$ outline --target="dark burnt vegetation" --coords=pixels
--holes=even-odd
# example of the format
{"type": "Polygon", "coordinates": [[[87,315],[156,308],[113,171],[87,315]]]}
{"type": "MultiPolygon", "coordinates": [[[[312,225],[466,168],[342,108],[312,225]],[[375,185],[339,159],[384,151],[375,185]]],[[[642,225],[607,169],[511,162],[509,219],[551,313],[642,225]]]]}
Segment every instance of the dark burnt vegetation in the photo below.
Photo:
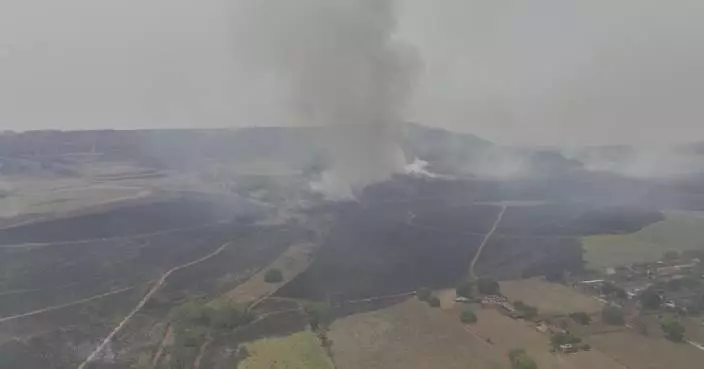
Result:
{"type": "Polygon", "coordinates": [[[240,209],[246,206],[251,210],[255,209],[243,202],[214,197],[181,194],[155,201],[117,206],[93,213],[29,224],[0,230],[0,245],[17,244],[87,240],[133,236],[171,230],[192,228],[229,220],[240,220],[243,216],[240,209]]]}
{"type": "Polygon", "coordinates": [[[343,300],[415,291],[420,286],[435,288],[455,286],[466,277],[471,259],[483,237],[490,229],[501,209],[501,205],[490,201],[504,199],[532,201],[526,204],[510,205],[477,264],[480,275],[500,279],[547,275],[561,275],[565,272],[581,272],[583,262],[579,237],[592,234],[632,232],[663,218],[660,212],[629,206],[616,206],[566,201],[557,194],[551,198],[549,191],[552,185],[535,181],[522,188],[518,184],[481,181],[439,180],[398,177],[388,182],[367,188],[358,202],[330,206],[326,209],[336,212],[336,222],[310,269],[279,291],[284,296],[324,299],[330,295],[343,300]],[[551,199],[547,202],[535,202],[536,199],[551,199]]]}

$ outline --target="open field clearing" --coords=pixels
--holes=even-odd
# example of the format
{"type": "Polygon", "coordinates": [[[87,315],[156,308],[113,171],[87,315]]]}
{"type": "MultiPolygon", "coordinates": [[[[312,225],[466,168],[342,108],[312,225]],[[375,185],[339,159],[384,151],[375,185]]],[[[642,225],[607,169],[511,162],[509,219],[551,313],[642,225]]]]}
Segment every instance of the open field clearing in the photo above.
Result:
{"type": "Polygon", "coordinates": [[[501,290],[511,301],[520,300],[539,309],[539,314],[558,315],[565,315],[573,312],[582,311],[589,313],[595,313],[600,311],[603,307],[601,303],[590,297],[580,293],[566,286],[560,284],[548,282],[540,278],[534,278],[530,279],[518,280],[500,282],[501,290]]]}
{"type": "Polygon", "coordinates": [[[237,365],[237,369],[330,369],[334,368],[330,360],[315,334],[309,331],[305,331],[281,338],[268,338],[255,341],[245,345],[247,349],[249,356],[237,365]]]}
{"type": "Polygon", "coordinates": [[[700,368],[704,360],[704,352],[686,343],[675,343],[668,341],[660,335],[644,336],[630,330],[621,331],[595,335],[586,338],[586,341],[596,349],[611,357],[629,368],[650,369],[685,369],[700,368]]]}
{"type": "Polygon", "coordinates": [[[638,262],[650,262],[659,260],[666,251],[675,250],[679,251],[703,249],[702,237],[704,237],[704,212],[678,212],[665,212],[666,219],[648,226],[635,233],[619,235],[601,235],[589,236],[582,239],[585,261],[589,267],[602,268],[623,264],[638,262]]]}
{"type": "Polygon", "coordinates": [[[685,325],[687,338],[697,342],[704,345],[704,318],[700,317],[689,317],[683,320],[683,324],[685,325]]]}
{"type": "Polygon", "coordinates": [[[464,369],[470,366],[475,369],[493,368],[497,365],[507,367],[506,352],[491,349],[486,342],[471,334],[452,316],[438,309],[429,308],[426,304],[414,299],[410,299],[405,302],[386,309],[349,316],[338,320],[332,324],[329,337],[333,342],[332,351],[337,369],[433,369],[437,368],[450,369],[464,369]]]}
{"type": "Polygon", "coordinates": [[[289,282],[299,274],[307,269],[312,260],[312,253],[315,249],[317,245],[310,243],[299,243],[291,246],[273,262],[267,267],[263,269],[247,281],[225,294],[225,298],[233,302],[242,304],[251,303],[275,292],[282,286],[289,282]],[[283,280],[277,283],[269,283],[265,282],[264,277],[267,271],[267,270],[274,268],[278,269],[282,272],[283,280]]]}
{"type": "Polygon", "coordinates": [[[538,332],[533,323],[512,319],[492,309],[477,310],[478,322],[469,327],[482,337],[491,339],[494,350],[505,353],[512,349],[519,348],[524,348],[527,352],[536,362],[541,369],[623,369],[626,368],[598,351],[580,352],[573,354],[558,354],[550,353],[549,335],[538,332]]]}

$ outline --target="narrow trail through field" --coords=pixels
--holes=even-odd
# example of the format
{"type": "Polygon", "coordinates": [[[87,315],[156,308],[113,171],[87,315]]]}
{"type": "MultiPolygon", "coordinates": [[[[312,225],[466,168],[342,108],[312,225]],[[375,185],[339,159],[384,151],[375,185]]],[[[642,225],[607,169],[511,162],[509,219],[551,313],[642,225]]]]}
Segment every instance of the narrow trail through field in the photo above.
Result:
{"type": "Polygon", "coordinates": [[[685,340],[685,342],[698,349],[704,351],[704,345],[701,344],[697,342],[689,340],[685,340]]]}
{"type": "Polygon", "coordinates": [[[170,275],[179,270],[189,267],[207,260],[219,254],[228,247],[231,243],[229,242],[224,244],[214,251],[200,258],[184,264],[174,267],[166,272],[162,276],[132,311],[120,322],[97,347],[78,367],[78,369],[82,369],[97,357],[107,345],[109,345],[112,340],[127,324],[146,304],[150,299],[160,288],[166,281],[170,275]]]}
{"type": "Polygon", "coordinates": [[[206,339],[200,347],[198,356],[196,358],[193,364],[192,369],[200,369],[202,360],[207,349],[210,344],[214,341],[211,335],[208,335],[206,339]]]}
{"type": "Polygon", "coordinates": [[[0,249],[13,249],[36,248],[55,246],[85,244],[90,243],[111,241],[132,240],[176,233],[208,228],[227,223],[228,219],[216,222],[189,227],[173,228],[152,232],[126,236],[121,236],[98,238],[87,239],[68,241],[42,242],[36,243],[26,243],[18,244],[0,245],[0,249]]]}
{"type": "Polygon", "coordinates": [[[480,257],[482,252],[488,241],[494,233],[502,220],[504,214],[507,208],[507,205],[502,205],[501,210],[497,216],[497,218],[489,232],[485,235],[470,265],[469,274],[471,279],[477,279],[477,276],[475,272],[475,266],[480,257]]]}
{"type": "Polygon", "coordinates": [[[171,344],[173,336],[173,327],[169,324],[167,328],[163,338],[159,346],[159,348],[155,354],[152,359],[152,363],[151,367],[153,368],[157,367],[158,364],[165,350],[166,346],[171,344]]]}
{"type": "Polygon", "coordinates": [[[49,307],[37,310],[30,312],[6,317],[0,318],[0,323],[32,316],[77,305],[85,303],[131,290],[136,287],[132,286],[93,296],[83,299],[64,304],[49,307]]]}

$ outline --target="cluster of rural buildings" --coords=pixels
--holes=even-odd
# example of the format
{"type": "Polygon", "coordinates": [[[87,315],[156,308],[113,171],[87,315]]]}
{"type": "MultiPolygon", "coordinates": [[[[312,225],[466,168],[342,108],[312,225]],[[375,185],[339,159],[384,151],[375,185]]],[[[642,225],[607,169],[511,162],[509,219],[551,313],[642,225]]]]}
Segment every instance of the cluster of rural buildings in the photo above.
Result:
{"type": "Polygon", "coordinates": [[[604,286],[608,284],[617,292],[615,298],[623,300],[636,300],[646,289],[652,289],[659,294],[663,302],[662,307],[684,312],[700,303],[704,296],[704,265],[698,257],[686,258],[679,256],[651,262],[642,262],[623,265],[606,269],[604,278],[578,281],[573,285],[583,291],[593,295],[597,295],[601,299],[607,300],[614,297],[604,293],[604,286]]]}

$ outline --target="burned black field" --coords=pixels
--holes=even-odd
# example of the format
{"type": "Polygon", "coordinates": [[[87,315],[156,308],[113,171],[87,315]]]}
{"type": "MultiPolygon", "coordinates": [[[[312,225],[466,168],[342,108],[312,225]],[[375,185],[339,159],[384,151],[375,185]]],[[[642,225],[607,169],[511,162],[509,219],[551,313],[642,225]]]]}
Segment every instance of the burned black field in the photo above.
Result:
{"type": "MultiPolygon", "coordinates": [[[[329,297],[355,299],[409,292],[423,286],[438,288],[452,286],[467,276],[469,265],[483,239],[492,227],[505,203],[469,202],[496,195],[491,186],[453,203],[449,198],[458,191],[458,183],[439,187],[422,183],[420,187],[403,186],[385,189],[387,196],[383,196],[380,189],[372,193],[373,201],[362,201],[338,207],[336,223],[311,267],[279,292],[282,296],[324,299],[329,297]]],[[[508,204],[502,220],[482,253],[478,268],[481,275],[501,279],[548,274],[557,271],[580,272],[583,264],[579,237],[591,234],[632,232],[663,218],[660,212],[629,206],[607,206],[584,203],[555,201],[516,205],[508,204]]],[[[470,186],[468,193],[477,188],[470,186]]]]}
{"type": "MultiPolygon", "coordinates": [[[[175,267],[199,261],[171,274],[167,281],[115,339],[113,346],[118,351],[136,341],[133,337],[143,337],[168,316],[169,310],[186,300],[196,298],[213,298],[231,289],[276,258],[293,243],[305,240],[310,234],[304,227],[287,224],[257,224],[258,212],[251,204],[217,203],[201,198],[178,197],[107,209],[97,214],[62,218],[0,231],[0,270],[4,271],[0,277],[0,363],[12,363],[12,367],[34,369],[73,367],[79,364],[112,329],[130,312],[165,273],[175,267]],[[95,218],[116,225],[112,227],[97,226],[95,218]],[[204,258],[220,250],[215,257],[204,258]]],[[[143,342],[151,344],[152,337],[143,342]]]]}

